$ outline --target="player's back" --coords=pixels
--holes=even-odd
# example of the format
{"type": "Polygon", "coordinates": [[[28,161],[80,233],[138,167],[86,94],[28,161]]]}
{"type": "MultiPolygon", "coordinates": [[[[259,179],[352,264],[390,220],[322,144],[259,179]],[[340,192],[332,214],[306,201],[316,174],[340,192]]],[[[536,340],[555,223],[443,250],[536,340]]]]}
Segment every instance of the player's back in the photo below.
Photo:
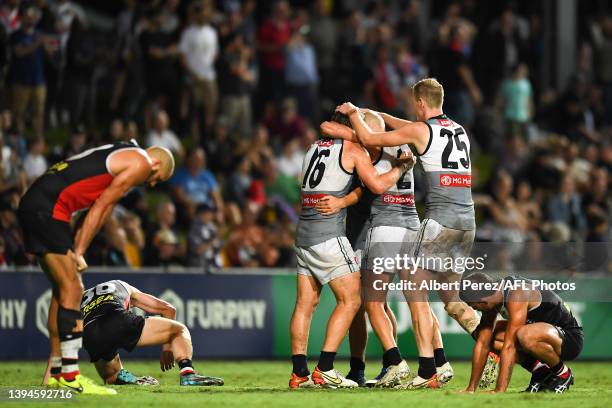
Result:
{"type": "Polygon", "coordinates": [[[350,190],[353,174],[346,171],[342,166],[343,140],[323,138],[312,144],[304,157],[302,169],[303,179],[301,187],[302,208],[298,223],[295,244],[300,247],[306,247],[316,245],[329,239],[345,235],[345,216],[346,212],[344,209],[335,214],[326,216],[320,214],[315,207],[318,201],[327,194],[337,197],[345,196],[350,190]]]}
{"type": "Polygon", "coordinates": [[[433,219],[445,227],[461,230],[475,230],[474,209],[471,191],[471,174],[470,141],[468,136],[463,127],[444,115],[441,115],[430,119],[425,122],[430,130],[430,138],[429,143],[424,152],[419,155],[419,163],[424,172],[424,180],[426,196],[426,211],[425,218],[433,219]]]}
{"type": "Polygon", "coordinates": [[[135,144],[126,142],[118,142],[90,149],[52,165],[49,169],[32,184],[22,199],[20,206],[22,211],[46,213],[61,221],[70,222],[72,213],[89,207],[111,183],[114,176],[108,167],[109,160],[116,151],[130,149],[143,150],[135,144]]]}
{"type": "Polygon", "coordinates": [[[85,325],[106,315],[122,311],[128,310],[130,306],[130,292],[126,283],[120,280],[113,280],[104,282],[86,290],[83,296],[80,308],[82,313],[85,325]]]}

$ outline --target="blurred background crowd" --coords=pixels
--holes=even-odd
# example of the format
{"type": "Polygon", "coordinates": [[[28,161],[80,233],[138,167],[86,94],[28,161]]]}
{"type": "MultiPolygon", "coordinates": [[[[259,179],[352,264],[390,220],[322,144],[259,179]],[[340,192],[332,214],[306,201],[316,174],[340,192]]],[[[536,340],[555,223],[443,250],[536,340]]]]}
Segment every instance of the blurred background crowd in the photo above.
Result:
{"type": "Polygon", "coordinates": [[[318,123],[328,118],[337,104],[346,101],[412,119],[410,86],[424,76],[434,76],[446,87],[444,110],[471,134],[478,241],[525,245],[518,248],[537,262],[539,242],[610,242],[612,215],[612,8],[606,1],[576,1],[575,60],[570,76],[556,79],[545,10],[556,1],[330,0],[301,1],[205,0],[54,0],[0,0],[0,267],[33,263],[24,251],[15,209],[26,187],[53,162],[106,142],[136,139],[141,146],[162,145],[174,151],[178,162],[176,176],[155,191],[137,187],[124,198],[87,253],[89,265],[128,266],[194,266],[206,272],[228,266],[267,267],[293,265],[293,233],[299,212],[301,162],[306,149],[318,136],[318,123]]]}

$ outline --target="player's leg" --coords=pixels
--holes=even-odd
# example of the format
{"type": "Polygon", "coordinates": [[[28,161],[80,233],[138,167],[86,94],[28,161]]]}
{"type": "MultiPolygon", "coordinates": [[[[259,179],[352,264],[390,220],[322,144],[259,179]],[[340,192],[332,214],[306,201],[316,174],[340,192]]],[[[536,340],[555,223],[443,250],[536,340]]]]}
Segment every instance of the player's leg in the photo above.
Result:
{"type": "Polygon", "coordinates": [[[43,379],[43,385],[56,386],[58,381],[61,376],[62,362],[59,336],[57,324],[57,317],[59,305],[57,292],[54,288],[52,291],[53,294],[50,301],[47,326],[49,335],[50,353],[48,362],[43,379]]]}
{"type": "Polygon", "coordinates": [[[446,358],[445,352],[438,319],[432,309],[431,311],[434,324],[433,340],[432,344],[434,351],[434,358],[436,369],[437,379],[440,384],[447,384],[454,376],[454,370],[446,358]]]}
{"type": "Polygon", "coordinates": [[[464,302],[459,299],[457,285],[460,285],[462,275],[454,272],[446,272],[444,273],[437,273],[436,278],[442,283],[450,285],[454,289],[450,290],[439,290],[438,293],[440,298],[444,303],[447,314],[455,320],[468,334],[472,335],[472,334],[480,322],[480,318],[476,311],[464,302]]]}
{"type": "Polygon", "coordinates": [[[317,367],[319,370],[324,372],[332,370],[336,352],[347,333],[352,321],[361,305],[361,292],[360,275],[358,271],[355,273],[349,273],[330,281],[329,285],[336,299],[336,305],[328,321],[325,339],[317,367]]]}
{"type": "MultiPolygon", "coordinates": [[[[186,326],[179,322],[161,317],[148,317],[145,321],[140,338],[136,346],[169,345],[174,359],[178,364],[180,371],[180,385],[223,385],[223,380],[219,378],[198,375],[194,370],[192,360],[193,350],[191,338],[189,331],[186,326]]],[[[163,371],[170,363],[161,361],[163,371]]],[[[162,360],[168,354],[162,353],[162,360]]]]}
{"type": "Polygon", "coordinates": [[[349,329],[349,347],[351,355],[350,360],[350,370],[346,377],[347,378],[353,380],[361,386],[364,386],[366,381],[365,376],[365,351],[368,339],[366,313],[362,299],[362,304],[354,318],[349,329]]]}
{"type": "Polygon", "coordinates": [[[45,265],[45,269],[58,291],[57,324],[62,362],[62,378],[71,382],[79,373],[78,362],[78,354],[82,344],[82,331],[83,323],[80,310],[80,304],[83,292],[83,287],[80,275],[76,269],[76,265],[72,257],[72,250],[65,255],[48,253],[43,256],[41,265],[45,265]]]}
{"type": "Polygon", "coordinates": [[[297,273],[297,292],[296,301],[290,324],[290,331],[293,367],[291,380],[289,384],[291,388],[298,388],[300,384],[308,382],[310,373],[307,364],[307,349],[309,332],[313,314],[318,304],[322,287],[313,276],[297,273]]]}
{"type": "MultiPolygon", "coordinates": [[[[521,327],[517,332],[517,339],[521,351],[537,360],[534,368],[538,366],[538,362],[541,364],[546,364],[549,368],[549,375],[542,380],[542,385],[550,391],[561,393],[568,389],[573,383],[573,375],[572,370],[563,362],[563,346],[565,341],[569,344],[574,342],[575,339],[567,335],[563,330],[544,322],[537,322],[521,327]]],[[[570,359],[575,358],[579,352],[578,350],[571,356],[570,359]]],[[[580,341],[579,349],[582,345],[580,341]]]]}
{"type": "Polygon", "coordinates": [[[136,376],[123,367],[119,354],[117,354],[109,360],[102,358],[94,363],[99,376],[101,377],[105,384],[122,385],[159,385],[159,382],[155,378],[148,376],[136,376]]]}

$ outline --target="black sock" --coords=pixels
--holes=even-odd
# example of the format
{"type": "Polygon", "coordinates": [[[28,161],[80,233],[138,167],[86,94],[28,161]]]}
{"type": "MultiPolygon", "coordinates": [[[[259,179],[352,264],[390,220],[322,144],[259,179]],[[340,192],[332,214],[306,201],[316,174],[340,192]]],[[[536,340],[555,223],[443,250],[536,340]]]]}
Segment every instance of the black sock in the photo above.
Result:
{"type": "Polygon", "coordinates": [[[336,354],[336,352],[331,352],[321,351],[320,356],[317,367],[318,367],[320,371],[328,371],[332,369],[333,369],[334,365],[333,365],[336,354]]]}
{"type": "Polygon", "coordinates": [[[355,372],[365,370],[365,363],[361,358],[357,357],[351,357],[350,360],[350,370],[351,372],[355,372]]]}
{"type": "Polygon", "coordinates": [[[560,375],[564,367],[564,365],[563,361],[560,360],[558,364],[552,367],[550,367],[551,372],[555,375],[560,375]]]}
{"type": "Polygon", "coordinates": [[[522,358],[521,366],[525,369],[530,372],[533,372],[533,370],[535,366],[538,362],[539,361],[532,356],[530,355],[524,355],[522,358]]]}
{"type": "Polygon", "coordinates": [[[178,362],[180,373],[180,375],[187,375],[195,373],[191,359],[183,359],[178,362]]]}
{"type": "Polygon", "coordinates": [[[419,357],[419,365],[418,374],[420,378],[426,379],[430,379],[436,372],[435,359],[432,357],[419,357]]]}
{"type": "Polygon", "coordinates": [[[438,348],[434,350],[435,367],[440,367],[444,365],[447,361],[444,350],[443,348],[438,348]]]}
{"type": "Polygon", "coordinates": [[[295,354],[297,355],[292,355],[293,371],[297,376],[303,377],[308,376],[310,373],[307,366],[307,360],[305,355],[303,354],[295,354]]]}
{"type": "Polygon", "coordinates": [[[401,355],[399,351],[398,347],[394,347],[390,349],[386,351],[385,350],[384,356],[386,356],[388,364],[391,365],[397,365],[401,363],[402,359],[401,355]]]}
{"type": "Polygon", "coordinates": [[[388,356],[385,352],[384,354],[383,352],[382,361],[383,368],[386,368],[390,366],[389,359],[388,361],[388,356]]]}
{"type": "Polygon", "coordinates": [[[52,367],[50,370],[50,375],[55,377],[60,375],[61,373],[61,366],[59,367],[52,367]]]}

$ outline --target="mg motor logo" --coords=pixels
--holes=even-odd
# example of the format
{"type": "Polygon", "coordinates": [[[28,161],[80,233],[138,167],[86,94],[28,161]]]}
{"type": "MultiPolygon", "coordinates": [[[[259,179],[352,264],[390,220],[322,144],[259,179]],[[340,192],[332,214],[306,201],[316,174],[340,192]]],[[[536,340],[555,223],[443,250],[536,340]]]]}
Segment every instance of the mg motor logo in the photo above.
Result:
{"type": "Polygon", "coordinates": [[[440,186],[447,187],[471,187],[471,175],[451,174],[440,174],[440,186]]]}

